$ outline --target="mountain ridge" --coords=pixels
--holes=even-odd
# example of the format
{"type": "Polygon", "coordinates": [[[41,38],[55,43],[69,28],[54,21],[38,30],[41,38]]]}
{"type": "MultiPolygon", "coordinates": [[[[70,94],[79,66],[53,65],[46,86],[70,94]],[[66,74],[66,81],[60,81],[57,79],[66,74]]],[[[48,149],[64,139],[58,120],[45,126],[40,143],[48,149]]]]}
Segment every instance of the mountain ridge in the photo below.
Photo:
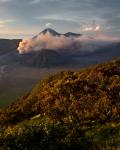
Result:
{"type": "Polygon", "coordinates": [[[77,38],[81,36],[82,36],[82,34],[70,32],[67,32],[63,34],[64,33],[60,33],[51,28],[47,28],[42,31],[37,35],[33,37],[33,39],[37,38],[39,35],[43,34],[44,35],[49,34],[53,36],[60,37],[60,36],[64,36],[68,38],[72,37],[77,38]]]}

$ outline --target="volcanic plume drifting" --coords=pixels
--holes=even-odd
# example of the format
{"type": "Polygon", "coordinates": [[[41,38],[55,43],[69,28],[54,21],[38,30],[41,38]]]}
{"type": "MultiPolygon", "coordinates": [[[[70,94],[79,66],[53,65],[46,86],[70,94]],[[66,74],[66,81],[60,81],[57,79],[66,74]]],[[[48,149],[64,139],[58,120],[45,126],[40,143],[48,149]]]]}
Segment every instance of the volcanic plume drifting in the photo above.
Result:
{"type": "Polygon", "coordinates": [[[80,47],[80,42],[79,44],[78,39],[80,36],[79,34],[75,34],[71,33],[67,34],[60,34],[55,31],[51,29],[47,29],[45,30],[36,36],[30,39],[23,40],[23,41],[19,43],[19,45],[18,50],[20,54],[27,53],[34,51],[39,51],[45,49],[59,50],[63,50],[68,49],[68,48],[73,49],[73,45],[74,45],[74,49],[78,47],[80,47]]]}
{"type": "Polygon", "coordinates": [[[47,29],[43,31],[36,36],[32,38],[24,40],[22,40],[19,44],[18,50],[20,54],[28,53],[31,52],[35,52],[40,51],[44,49],[49,49],[62,52],[74,53],[81,52],[91,52],[96,50],[99,48],[103,47],[110,42],[112,41],[108,39],[106,39],[106,40],[98,38],[95,39],[90,37],[79,34],[77,34],[69,32],[65,34],[61,34],[51,29],[47,29]]]}
{"type": "Polygon", "coordinates": [[[48,34],[45,35],[43,34],[38,35],[35,39],[30,39],[24,40],[21,42],[20,43],[18,49],[19,53],[27,53],[33,51],[39,51],[43,49],[51,49],[55,50],[62,49],[67,49],[68,47],[72,47],[72,45],[76,45],[75,46],[79,43],[77,43],[77,39],[74,39],[66,37],[63,35],[58,36],[60,37],[54,36],[52,36],[52,35],[48,33],[48,34]]]}

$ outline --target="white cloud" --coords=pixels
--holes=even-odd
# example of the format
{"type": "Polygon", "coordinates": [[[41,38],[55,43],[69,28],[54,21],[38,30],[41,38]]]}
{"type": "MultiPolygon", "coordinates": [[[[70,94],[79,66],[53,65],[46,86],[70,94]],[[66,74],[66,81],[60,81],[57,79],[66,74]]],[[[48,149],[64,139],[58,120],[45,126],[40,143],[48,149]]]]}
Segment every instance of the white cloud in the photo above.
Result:
{"type": "Polygon", "coordinates": [[[93,27],[86,27],[82,29],[84,30],[82,31],[93,31],[93,27]]]}
{"type": "Polygon", "coordinates": [[[95,31],[99,31],[101,27],[99,26],[101,25],[97,25],[95,28],[95,31]]]}
{"type": "Polygon", "coordinates": [[[49,22],[44,25],[47,27],[47,28],[53,25],[52,24],[52,23],[49,22]]]}
{"type": "Polygon", "coordinates": [[[84,26],[82,27],[82,31],[88,32],[97,31],[95,32],[100,31],[101,27],[100,25],[95,25],[97,26],[84,26]]]}

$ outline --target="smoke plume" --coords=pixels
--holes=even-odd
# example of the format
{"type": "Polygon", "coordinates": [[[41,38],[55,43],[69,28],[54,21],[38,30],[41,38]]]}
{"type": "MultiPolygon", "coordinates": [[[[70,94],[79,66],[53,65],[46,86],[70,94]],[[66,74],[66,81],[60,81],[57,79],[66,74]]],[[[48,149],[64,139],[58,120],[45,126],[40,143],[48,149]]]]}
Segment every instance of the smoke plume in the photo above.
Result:
{"type": "Polygon", "coordinates": [[[54,36],[48,32],[47,34],[40,34],[37,36],[33,38],[27,39],[23,39],[19,44],[18,50],[20,54],[28,53],[31,52],[36,51],[40,51],[44,49],[50,49],[63,52],[70,52],[75,53],[79,51],[89,51],[87,52],[95,51],[98,47],[102,46],[100,47],[104,46],[110,42],[119,40],[117,39],[112,39],[108,37],[101,36],[94,38],[89,37],[87,36],[83,36],[83,35],[79,37],[66,37],[66,36],[61,34],[60,36],[54,36]]]}

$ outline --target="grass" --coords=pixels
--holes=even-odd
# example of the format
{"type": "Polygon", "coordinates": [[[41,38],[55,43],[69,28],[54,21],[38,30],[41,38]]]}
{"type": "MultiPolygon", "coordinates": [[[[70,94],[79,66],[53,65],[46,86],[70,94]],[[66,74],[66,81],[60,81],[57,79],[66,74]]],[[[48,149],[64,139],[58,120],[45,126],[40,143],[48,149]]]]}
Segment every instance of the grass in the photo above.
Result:
{"type": "MultiPolygon", "coordinates": [[[[110,122],[103,125],[99,124],[92,125],[91,127],[89,126],[83,126],[79,129],[85,133],[85,139],[92,143],[93,145],[93,149],[96,150],[120,150],[120,123],[110,122]]],[[[26,132],[26,134],[31,136],[33,131],[33,129],[37,131],[38,131],[42,126],[46,133],[49,131],[49,127],[51,127],[53,123],[52,121],[50,124],[50,121],[47,116],[44,116],[38,115],[31,118],[31,119],[20,122],[16,125],[12,127],[8,127],[5,131],[4,134],[5,136],[9,134],[10,135],[16,136],[18,138],[19,136],[23,137],[26,132]]],[[[58,129],[57,132],[61,130],[60,128],[59,130],[59,122],[54,126],[57,126],[58,129]]],[[[89,148],[87,149],[89,150],[89,148]]],[[[87,141],[86,142],[87,144],[87,141]]]]}
{"type": "Polygon", "coordinates": [[[104,147],[108,150],[119,150],[120,148],[120,123],[115,123],[112,122],[108,123],[104,125],[100,125],[100,124],[95,126],[91,129],[86,132],[86,136],[94,142],[92,143],[95,143],[102,146],[103,147],[104,147]]]}

